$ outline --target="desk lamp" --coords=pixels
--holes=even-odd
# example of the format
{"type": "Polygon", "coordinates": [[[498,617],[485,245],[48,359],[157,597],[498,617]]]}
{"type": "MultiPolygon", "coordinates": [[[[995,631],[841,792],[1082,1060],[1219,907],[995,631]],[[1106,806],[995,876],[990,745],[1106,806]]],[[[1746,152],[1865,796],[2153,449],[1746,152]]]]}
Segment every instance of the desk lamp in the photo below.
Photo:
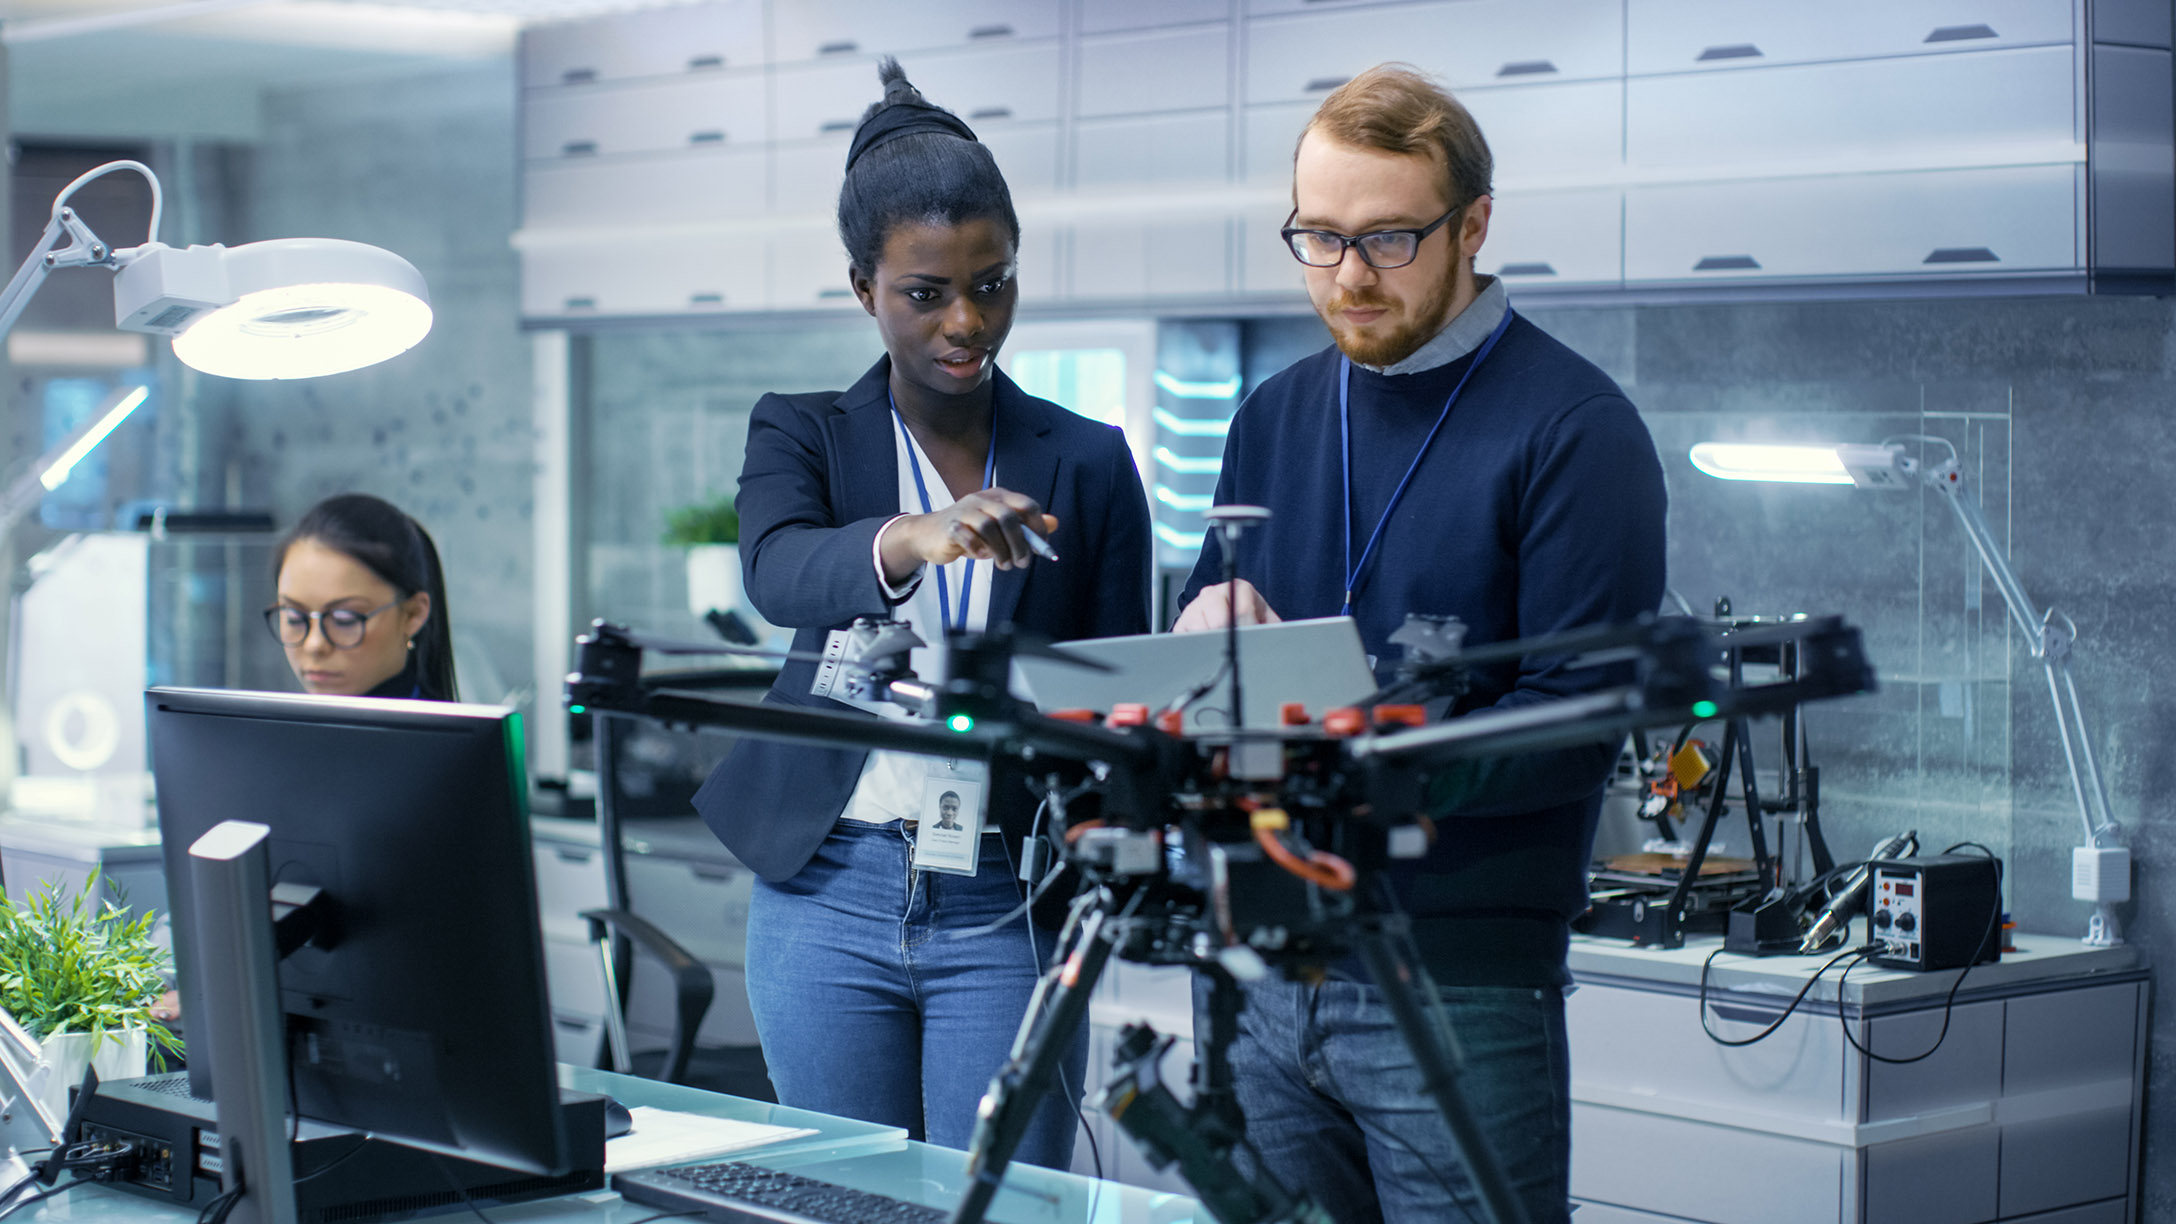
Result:
{"type": "Polygon", "coordinates": [[[1692,447],[1690,458],[1697,470],[1722,479],[1836,484],[1891,491],[1932,488],[1942,495],[1970,539],[2001,594],[2012,619],[2043,666],[2084,831],[2084,844],[2073,851],[2073,896],[2097,906],[2082,942],[2089,946],[2113,946],[2123,942],[2114,904],[2129,899],[2131,863],[2121,826],[2112,816],[2070,668],[2071,650],[2077,636],[2075,623],[2051,607],[2040,611],[2022,587],[1965,483],[1954,445],[1944,438],[1908,435],[1876,445],[1799,446],[1705,442],[1692,447]],[[1933,463],[1906,452],[1906,442],[1934,443],[1948,453],[1933,463]]]}

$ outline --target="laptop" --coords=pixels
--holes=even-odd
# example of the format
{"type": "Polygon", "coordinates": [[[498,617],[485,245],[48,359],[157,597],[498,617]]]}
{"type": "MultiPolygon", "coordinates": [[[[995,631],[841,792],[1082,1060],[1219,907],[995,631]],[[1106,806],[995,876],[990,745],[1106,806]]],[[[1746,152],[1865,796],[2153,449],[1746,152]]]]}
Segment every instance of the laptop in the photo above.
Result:
{"type": "MultiPolygon", "coordinates": [[[[1055,659],[1021,656],[1013,660],[1016,684],[1041,710],[1088,709],[1107,714],[1116,703],[1142,703],[1156,713],[1215,677],[1215,683],[1186,709],[1183,725],[1188,732],[1227,730],[1231,724],[1229,677],[1217,677],[1226,657],[1225,631],[1178,634],[1167,633],[1081,640],[1059,644],[1055,649],[1100,662],[1114,669],[1102,672],[1073,667],[1055,659]]],[[[1238,633],[1245,725],[1251,728],[1277,727],[1282,705],[1298,701],[1317,720],[1328,709],[1355,704],[1378,689],[1354,620],[1342,616],[1242,627],[1238,633]]]]}

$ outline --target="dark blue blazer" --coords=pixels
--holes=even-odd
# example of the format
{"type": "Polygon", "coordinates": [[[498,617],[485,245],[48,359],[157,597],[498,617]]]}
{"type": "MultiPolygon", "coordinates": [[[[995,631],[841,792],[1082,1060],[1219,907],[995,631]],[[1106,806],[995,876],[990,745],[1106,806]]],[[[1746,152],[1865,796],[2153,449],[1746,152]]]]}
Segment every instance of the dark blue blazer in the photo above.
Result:
{"type": "MultiPolygon", "coordinates": [[[[794,651],[821,652],[828,631],[890,610],[874,569],[871,550],[879,527],[900,512],[895,444],[898,428],[888,394],[889,359],[885,357],[846,391],[764,396],[753,411],[736,505],[741,519],[741,555],[748,598],[768,622],[795,630],[794,651]]],[[[1034,498],[1060,520],[1053,543],[1063,560],[1008,570],[978,567],[991,583],[987,624],[1012,622],[1059,640],[1148,632],[1150,521],[1142,485],[1122,433],[1025,393],[1001,372],[995,372],[994,418],[997,484],[1034,498]]],[[[863,769],[866,751],[748,739],[741,741],[698,791],[693,803],[708,826],[739,859],[767,880],[784,881],[807,864],[845,806],[863,769]]],[[[1016,840],[1026,833],[1036,804],[1002,765],[993,776],[991,815],[1016,840]]],[[[817,668],[810,662],[788,663],[764,700],[769,705],[854,709],[809,692],[817,668]]]]}

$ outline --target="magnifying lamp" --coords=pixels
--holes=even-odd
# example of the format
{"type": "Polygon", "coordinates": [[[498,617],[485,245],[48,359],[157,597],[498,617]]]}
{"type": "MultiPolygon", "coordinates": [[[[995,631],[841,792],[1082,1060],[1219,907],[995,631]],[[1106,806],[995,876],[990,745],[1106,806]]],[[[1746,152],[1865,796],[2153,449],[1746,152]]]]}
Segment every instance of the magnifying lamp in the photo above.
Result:
{"type": "Polygon", "coordinates": [[[71,181],[56,197],[43,237],[0,294],[0,337],[9,331],[47,275],[62,267],[100,267],[114,273],[117,328],[170,336],[176,357],[202,372],[238,379],[292,379],[340,373],[384,361],[413,347],[430,330],[432,314],[424,281],[413,265],[389,251],[357,242],[319,238],[273,239],[230,248],[218,245],[171,248],[156,240],[163,198],[157,177],[142,163],[116,160],[71,181]],[[152,189],[152,211],[146,243],[118,250],[103,242],[66,203],[86,182],[121,169],[142,174],[152,189]]]}
{"type": "Polygon", "coordinates": [[[1704,442],[1691,448],[1690,458],[1697,470],[1722,479],[1834,484],[1897,491],[1931,487],[1946,499],[2001,593],[2013,621],[2043,666],[2085,835],[2085,844],[2073,850],[2073,897],[2097,905],[2083,942],[2096,947],[2123,943],[2113,904],[2129,899],[2131,864],[2121,825],[2113,818],[2070,668],[2071,649],[2078,635],[2074,621],[2051,607],[2042,612],[2024,590],[1965,483],[1954,445],[1944,438],[1913,435],[1874,445],[1813,446],[1704,442]],[[1906,442],[1933,444],[1948,452],[1940,461],[1928,462],[1907,451],[1906,442]]]}

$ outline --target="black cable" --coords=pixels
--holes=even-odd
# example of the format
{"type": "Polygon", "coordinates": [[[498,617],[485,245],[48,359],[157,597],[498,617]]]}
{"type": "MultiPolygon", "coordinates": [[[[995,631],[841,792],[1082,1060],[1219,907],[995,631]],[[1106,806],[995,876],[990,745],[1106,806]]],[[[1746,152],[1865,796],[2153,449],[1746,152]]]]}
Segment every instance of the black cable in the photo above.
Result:
{"type": "Polygon", "coordinates": [[[23,1199],[0,1211],[0,1221],[28,1207],[71,1190],[85,1183],[81,1180],[65,1182],[23,1199]]]}
{"type": "Polygon", "coordinates": [[[298,1186],[323,1176],[337,1168],[365,1150],[370,1146],[370,1140],[366,1135],[358,1134],[353,1136],[355,1142],[343,1153],[328,1163],[305,1175],[294,1179],[294,1184],[298,1186]]]}
{"type": "Polygon", "coordinates": [[[240,1197],[241,1187],[224,1192],[209,1200],[200,1211],[196,1224],[210,1224],[216,1212],[219,1219],[223,1220],[234,1202],[240,1197]]]}
{"type": "MultiPolygon", "coordinates": [[[[1951,1023],[1955,997],[1975,963],[1962,967],[1945,998],[1942,1025],[1932,1045],[1920,1054],[1904,1057],[1893,1057],[1876,1054],[1855,1039],[1840,1005],[1838,1013],[1840,1025],[1847,1043],[1865,1057],[1884,1064],[1898,1065],[1914,1063],[1929,1057],[1941,1047],[1951,1023]]],[[[1977,849],[1994,864],[1995,876],[1994,898],[1988,923],[1975,949],[1985,948],[1999,929],[2002,906],[2001,882],[2003,873],[2000,859],[1985,845],[1974,841],[1960,841],[1941,852],[1948,854],[1967,847],[1977,849]]],[[[1843,982],[1852,967],[1848,965],[1839,983],[1839,1005],[1842,998],[1843,982]]],[[[1868,949],[1862,952],[1862,959],[1875,955],[1874,950],[1868,949]]]]}
{"type": "MultiPolygon", "coordinates": [[[[1708,1019],[1708,985],[1710,965],[1726,949],[1718,947],[1702,963],[1698,996],[1700,1022],[1704,1032],[1714,1043],[1728,1047],[1740,1047],[1752,1045],[1769,1037],[1793,1014],[1813,987],[1828,970],[1844,960],[1865,957],[1868,953],[1866,949],[1854,948],[1834,956],[1820,966],[1776,1019],[1760,1032],[1748,1038],[1734,1039],[1720,1037],[1710,1027],[1708,1019]]],[[[1839,1014],[1841,1014],[1841,989],[1839,985],[1839,1014]]]]}
{"type": "MultiPolygon", "coordinates": [[[[1082,1132],[1088,1138],[1095,1175],[1099,1181],[1104,1177],[1099,1145],[1086,1118],[1080,1095],[1072,1091],[1061,1057],[1056,1066],[1061,1092],[1069,1103],[1082,1132]]],[[[1014,915],[1024,914],[1062,872],[1062,860],[1054,859],[1050,868],[1022,906],[1014,911],[1014,915]]],[[[1031,965],[1035,977],[1039,979],[1044,974],[1039,947],[1036,943],[1033,920],[1030,916],[1023,925],[1031,949],[1031,965]]],[[[1037,811],[1029,837],[1030,844],[1039,835],[1044,814],[1049,805],[1047,801],[1037,811]]],[[[1017,877],[1018,865],[1014,863],[1008,843],[1002,846],[1010,871],[1017,877]]],[[[1008,915],[1002,922],[1010,922],[1013,915],[1008,915]]],[[[987,931],[989,927],[977,929],[987,931]]]]}
{"type": "Polygon", "coordinates": [[[698,1209],[694,1210],[660,1213],[631,1222],[634,1224],[651,1224],[655,1221],[678,1218],[704,1216],[708,1214],[707,1210],[698,1209]]]}

